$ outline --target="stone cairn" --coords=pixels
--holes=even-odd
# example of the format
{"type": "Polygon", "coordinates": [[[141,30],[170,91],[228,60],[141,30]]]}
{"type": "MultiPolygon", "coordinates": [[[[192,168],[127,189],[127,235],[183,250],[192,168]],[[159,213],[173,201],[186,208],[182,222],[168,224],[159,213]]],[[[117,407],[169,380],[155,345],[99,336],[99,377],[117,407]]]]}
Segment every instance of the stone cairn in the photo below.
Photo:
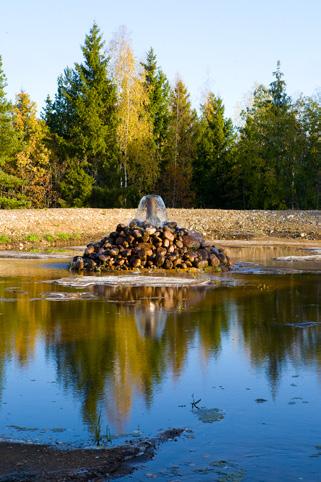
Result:
{"type": "Polygon", "coordinates": [[[143,197],[139,205],[135,218],[128,225],[118,224],[115,230],[98,242],[88,244],[83,255],[74,257],[71,266],[72,271],[99,272],[140,269],[164,269],[168,270],[177,269],[201,269],[212,268],[217,271],[230,269],[230,260],[223,250],[208,243],[200,233],[179,227],[176,222],[168,222],[164,202],[160,196],[150,195],[143,197]]]}

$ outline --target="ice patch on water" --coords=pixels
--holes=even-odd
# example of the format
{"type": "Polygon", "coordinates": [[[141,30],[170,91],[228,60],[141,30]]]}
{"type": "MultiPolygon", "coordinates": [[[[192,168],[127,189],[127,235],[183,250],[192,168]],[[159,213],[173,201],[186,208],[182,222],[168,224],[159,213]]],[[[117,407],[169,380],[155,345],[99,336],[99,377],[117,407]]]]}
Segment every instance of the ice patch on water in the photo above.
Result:
{"type": "Polygon", "coordinates": [[[275,275],[294,274],[298,274],[303,273],[303,269],[296,269],[287,267],[265,266],[250,262],[239,262],[233,266],[233,270],[232,273],[240,274],[253,275],[275,275]]]}
{"type": "MultiPolygon", "coordinates": [[[[63,301],[94,300],[98,298],[92,293],[88,292],[78,292],[74,293],[68,292],[51,292],[47,293],[44,293],[40,299],[39,297],[39,301],[44,299],[48,301],[63,301]]],[[[36,302],[36,299],[32,300],[36,302]]]]}
{"type": "Polygon", "coordinates": [[[70,254],[67,254],[63,252],[55,253],[43,253],[25,252],[17,251],[3,250],[1,251],[0,252],[0,258],[7,259],[58,259],[63,258],[65,259],[70,258],[70,254]]]}
{"type": "Polygon", "coordinates": [[[213,408],[199,407],[201,408],[197,408],[197,410],[193,411],[193,412],[201,422],[206,423],[211,423],[223,420],[224,418],[224,412],[221,410],[217,408],[213,408]]]}
{"type": "Polygon", "coordinates": [[[308,248],[305,248],[302,250],[312,252],[316,254],[320,254],[321,256],[321,248],[319,247],[312,247],[308,248]]]}
{"type": "Polygon", "coordinates": [[[311,255],[293,256],[288,256],[273,258],[277,261],[285,261],[289,262],[304,261],[321,261],[321,254],[313,254],[315,255],[311,255]]]}
{"type": "Polygon", "coordinates": [[[144,286],[165,287],[188,286],[203,286],[211,284],[210,278],[201,278],[195,279],[193,278],[156,276],[134,275],[123,275],[115,276],[111,275],[109,276],[93,276],[71,277],[58,279],[53,281],[56,284],[62,286],[82,288],[94,285],[119,286],[144,286]]]}

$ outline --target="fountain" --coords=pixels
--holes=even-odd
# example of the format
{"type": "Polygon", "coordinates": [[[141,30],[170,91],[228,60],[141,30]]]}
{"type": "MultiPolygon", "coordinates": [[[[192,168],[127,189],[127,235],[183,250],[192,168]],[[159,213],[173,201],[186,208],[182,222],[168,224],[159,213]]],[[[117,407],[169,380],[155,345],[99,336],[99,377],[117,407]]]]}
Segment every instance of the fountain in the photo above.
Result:
{"type": "Polygon", "coordinates": [[[167,218],[166,207],[164,202],[162,198],[158,195],[146,195],[140,200],[134,221],[135,222],[142,223],[146,222],[156,227],[161,227],[167,222],[167,218]]]}
{"type": "Polygon", "coordinates": [[[166,208],[163,199],[157,195],[146,195],[140,201],[135,217],[128,225],[118,224],[115,230],[98,242],[88,244],[83,255],[74,257],[70,269],[74,271],[97,272],[104,272],[126,270],[151,270],[155,269],[178,270],[190,270],[211,268],[216,271],[226,270],[230,269],[230,261],[222,249],[216,247],[205,241],[201,233],[179,227],[176,222],[168,222],[166,208]]]}

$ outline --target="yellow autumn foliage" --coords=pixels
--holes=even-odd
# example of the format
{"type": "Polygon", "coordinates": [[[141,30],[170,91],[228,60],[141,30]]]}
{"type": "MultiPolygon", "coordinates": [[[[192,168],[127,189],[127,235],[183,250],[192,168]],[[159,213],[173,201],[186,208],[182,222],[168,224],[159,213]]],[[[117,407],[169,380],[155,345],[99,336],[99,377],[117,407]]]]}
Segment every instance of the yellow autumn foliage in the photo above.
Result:
{"type": "Polygon", "coordinates": [[[15,164],[15,175],[24,180],[25,182],[21,188],[22,192],[31,202],[33,207],[40,208],[48,206],[51,196],[50,153],[44,142],[47,128],[44,121],[38,119],[36,112],[36,104],[30,100],[29,94],[22,91],[16,95],[16,102],[13,109],[15,127],[18,133],[21,148],[16,155],[15,164]]]}
{"type": "Polygon", "coordinates": [[[148,93],[144,87],[144,75],[138,70],[136,61],[126,31],[122,28],[115,36],[110,46],[110,52],[112,60],[114,79],[116,83],[118,92],[118,99],[117,112],[119,121],[117,131],[118,143],[121,155],[122,187],[126,188],[132,184],[142,192],[152,188],[158,176],[158,170],[153,151],[153,139],[152,124],[149,112],[149,98],[148,93]]]}

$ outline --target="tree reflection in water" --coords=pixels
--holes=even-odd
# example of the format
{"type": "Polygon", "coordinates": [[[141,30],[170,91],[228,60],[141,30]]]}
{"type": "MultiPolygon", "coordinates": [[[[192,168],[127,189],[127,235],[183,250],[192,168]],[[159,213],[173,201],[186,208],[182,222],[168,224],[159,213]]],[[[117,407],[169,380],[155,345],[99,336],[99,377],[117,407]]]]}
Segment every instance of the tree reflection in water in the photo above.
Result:
{"type": "MultiPolygon", "coordinates": [[[[90,288],[97,299],[65,302],[40,299],[45,288],[39,284],[30,284],[27,295],[17,293],[15,302],[2,302],[0,322],[0,388],[4,383],[4,368],[6,361],[13,357],[23,366],[35,355],[36,342],[44,341],[48,355],[55,363],[59,383],[82,401],[83,420],[94,430],[102,406],[106,407],[108,418],[120,432],[130,413],[135,394],[143,396],[147,405],[152,403],[154,390],[170,372],[176,379],[182,373],[190,347],[195,342],[200,347],[202,359],[219,356],[222,345],[222,334],[228,334],[233,319],[239,333],[238,339],[249,355],[254,366],[265,367],[273,391],[277,390],[277,384],[283,368],[288,360],[298,364],[321,364],[321,327],[302,329],[284,325],[298,321],[321,321],[319,302],[321,291],[321,282],[316,276],[310,275],[296,276],[252,276],[248,285],[225,288],[160,288],[152,287],[140,288],[98,286],[90,288]]],[[[5,285],[1,285],[0,296],[6,297],[5,285]]]]}

